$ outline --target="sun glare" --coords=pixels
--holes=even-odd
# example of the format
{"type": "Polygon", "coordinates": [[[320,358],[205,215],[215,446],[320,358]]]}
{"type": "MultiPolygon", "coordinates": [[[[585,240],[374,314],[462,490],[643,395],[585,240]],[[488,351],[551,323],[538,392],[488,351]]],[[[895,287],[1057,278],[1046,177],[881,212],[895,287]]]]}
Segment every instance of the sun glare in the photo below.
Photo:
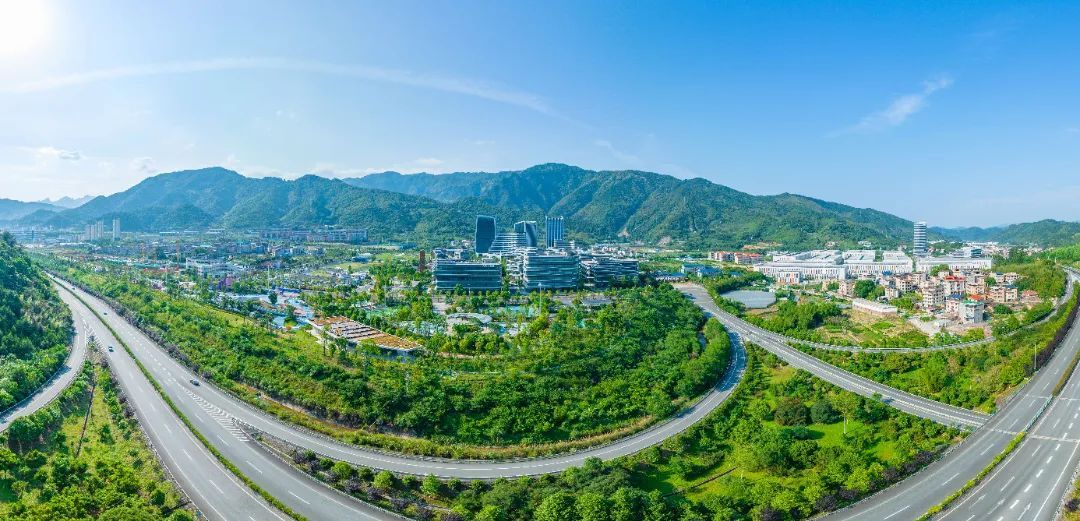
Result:
{"type": "Polygon", "coordinates": [[[50,9],[44,0],[0,0],[0,58],[22,56],[30,53],[42,46],[49,35],[51,27],[51,16],[50,9]]]}

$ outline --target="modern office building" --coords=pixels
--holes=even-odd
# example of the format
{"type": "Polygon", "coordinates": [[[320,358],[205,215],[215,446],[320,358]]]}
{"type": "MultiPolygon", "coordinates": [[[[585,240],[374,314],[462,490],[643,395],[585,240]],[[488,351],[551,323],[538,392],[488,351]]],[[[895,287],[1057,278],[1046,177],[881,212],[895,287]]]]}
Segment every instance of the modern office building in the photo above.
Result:
{"type": "Polygon", "coordinates": [[[914,222],[913,250],[913,254],[918,257],[927,255],[928,251],[927,228],[927,223],[922,221],[914,222]]]}
{"type": "Polygon", "coordinates": [[[545,243],[547,247],[556,247],[557,244],[565,240],[564,219],[563,217],[556,217],[548,216],[545,220],[545,243]]]}
{"type": "Polygon", "coordinates": [[[508,233],[497,233],[486,253],[493,255],[505,256],[514,254],[517,249],[527,247],[527,237],[525,233],[510,232],[508,233]]]}
{"type": "Polygon", "coordinates": [[[639,274],[638,261],[630,258],[622,258],[607,256],[588,256],[581,259],[582,272],[585,285],[595,287],[607,287],[618,281],[627,281],[636,282],[639,274]]]}
{"type": "Polygon", "coordinates": [[[850,250],[843,252],[843,262],[846,267],[847,277],[872,276],[880,276],[886,274],[896,275],[909,273],[913,271],[912,259],[900,251],[883,251],[881,260],[876,260],[876,252],[872,250],[850,250]]]}
{"type": "Polygon", "coordinates": [[[574,255],[547,253],[528,251],[519,256],[520,266],[519,270],[522,286],[526,290],[553,290],[572,289],[578,286],[580,278],[580,266],[578,258],[574,255]]]}
{"type": "Polygon", "coordinates": [[[514,224],[514,232],[525,236],[525,247],[535,248],[539,246],[538,239],[538,231],[536,221],[520,221],[514,224]]]}
{"type": "Polygon", "coordinates": [[[477,254],[489,253],[492,244],[496,237],[496,222],[495,217],[479,215],[476,218],[476,224],[474,240],[474,249],[477,254]]]}
{"type": "Polygon", "coordinates": [[[837,250],[813,250],[807,252],[775,254],[771,262],[755,266],[755,270],[769,277],[776,278],[781,278],[789,282],[793,280],[792,274],[798,274],[798,280],[792,283],[796,283],[806,280],[842,280],[848,276],[841,252],[837,250]]]}
{"type": "Polygon", "coordinates": [[[990,270],[992,263],[992,259],[988,258],[945,257],[928,257],[924,256],[916,258],[915,264],[915,271],[922,273],[928,272],[934,267],[940,265],[946,266],[950,271],[990,270]]]}
{"type": "Polygon", "coordinates": [[[432,263],[435,291],[451,291],[457,288],[468,291],[496,291],[502,289],[502,268],[500,264],[495,262],[471,262],[436,258],[432,263]]]}

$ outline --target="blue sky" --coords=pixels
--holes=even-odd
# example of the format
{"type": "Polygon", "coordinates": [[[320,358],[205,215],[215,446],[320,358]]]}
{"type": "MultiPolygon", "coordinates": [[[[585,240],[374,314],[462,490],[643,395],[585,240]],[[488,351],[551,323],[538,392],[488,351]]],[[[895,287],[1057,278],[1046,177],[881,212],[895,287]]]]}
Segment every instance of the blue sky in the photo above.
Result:
{"type": "Polygon", "coordinates": [[[702,177],[754,194],[799,193],[946,225],[992,225],[1046,218],[1080,220],[1080,30],[1080,3],[927,2],[863,3],[783,2],[198,2],[84,2],[43,0],[39,9],[0,0],[0,20],[18,20],[22,40],[0,36],[0,197],[26,199],[116,192],[158,172],[220,164],[251,176],[356,176],[375,171],[434,172],[517,169],[544,162],[564,162],[596,169],[643,169],[685,177],[702,177]]]}

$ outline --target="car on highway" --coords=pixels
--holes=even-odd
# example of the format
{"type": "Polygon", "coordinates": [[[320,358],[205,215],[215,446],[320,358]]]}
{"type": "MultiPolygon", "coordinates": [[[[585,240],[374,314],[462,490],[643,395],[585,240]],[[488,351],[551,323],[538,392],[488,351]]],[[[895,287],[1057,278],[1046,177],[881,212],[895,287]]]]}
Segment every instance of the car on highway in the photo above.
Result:
{"type": "Polygon", "coordinates": [[[191,384],[195,386],[199,386],[200,385],[199,381],[195,379],[190,379],[192,380],[189,380],[191,384]]]}
{"type": "Polygon", "coordinates": [[[107,347],[109,352],[114,352],[114,346],[111,345],[107,347]]]}

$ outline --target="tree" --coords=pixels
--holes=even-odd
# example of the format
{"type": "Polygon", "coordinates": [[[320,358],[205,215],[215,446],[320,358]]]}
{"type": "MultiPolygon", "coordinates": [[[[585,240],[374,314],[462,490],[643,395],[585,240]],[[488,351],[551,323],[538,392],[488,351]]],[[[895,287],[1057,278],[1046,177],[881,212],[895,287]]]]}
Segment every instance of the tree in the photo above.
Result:
{"type": "Polygon", "coordinates": [[[781,425],[790,426],[803,426],[808,424],[810,416],[809,411],[801,399],[794,397],[785,397],[778,402],[774,417],[776,422],[781,425]]]}
{"type": "Polygon", "coordinates": [[[586,492],[579,495],[576,502],[576,508],[581,521],[611,521],[611,502],[604,496],[598,493],[592,492],[586,492]]]}
{"type": "Polygon", "coordinates": [[[394,476],[388,471],[383,470],[376,474],[373,481],[373,484],[375,488],[381,491],[386,492],[390,491],[394,485],[394,476]]]}
{"type": "Polygon", "coordinates": [[[533,517],[534,521],[577,521],[577,515],[574,498],[570,493],[559,491],[544,498],[538,507],[533,517]]]}
{"type": "Polygon", "coordinates": [[[819,399],[813,403],[810,409],[810,414],[811,420],[815,423],[826,424],[830,424],[834,423],[840,419],[840,415],[829,401],[825,399],[819,399]]]}
{"type": "Polygon", "coordinates": [[[428,474],[423,480],[421,486],[422,492],[430,496],[439,496],[442,491],[442,484],[438,478],[431,474],[428,474]]]}
{"type": "Polygon", "coordinates": [[[861,279],[856,282],[854,289],[855,296],[861,298],[870,298],[878,286],[873,280],[861,279]]]}
{"type": "Polygon", "coordinates": [[[341,481],[353,477],[355,474],[355,470],[348,462],[338,461],[332,467],[330,471],[335,480],[341,481]]]}
{"type": "Polygon", "coordinates": [[[848,421],[858,410],[860,406],[860,400],[858,396],[852,393],[846,392],[841,392],[834,400],[835,407],[844,415],[844,434],[847,434],[847,425],[848,421]]]}
{"type": "Polygon", "coordinates": [[[276,307],[278,300],[278,295],[276,291],[270,291],[268,294],[268,298],[271,305],[276,307]]]}

